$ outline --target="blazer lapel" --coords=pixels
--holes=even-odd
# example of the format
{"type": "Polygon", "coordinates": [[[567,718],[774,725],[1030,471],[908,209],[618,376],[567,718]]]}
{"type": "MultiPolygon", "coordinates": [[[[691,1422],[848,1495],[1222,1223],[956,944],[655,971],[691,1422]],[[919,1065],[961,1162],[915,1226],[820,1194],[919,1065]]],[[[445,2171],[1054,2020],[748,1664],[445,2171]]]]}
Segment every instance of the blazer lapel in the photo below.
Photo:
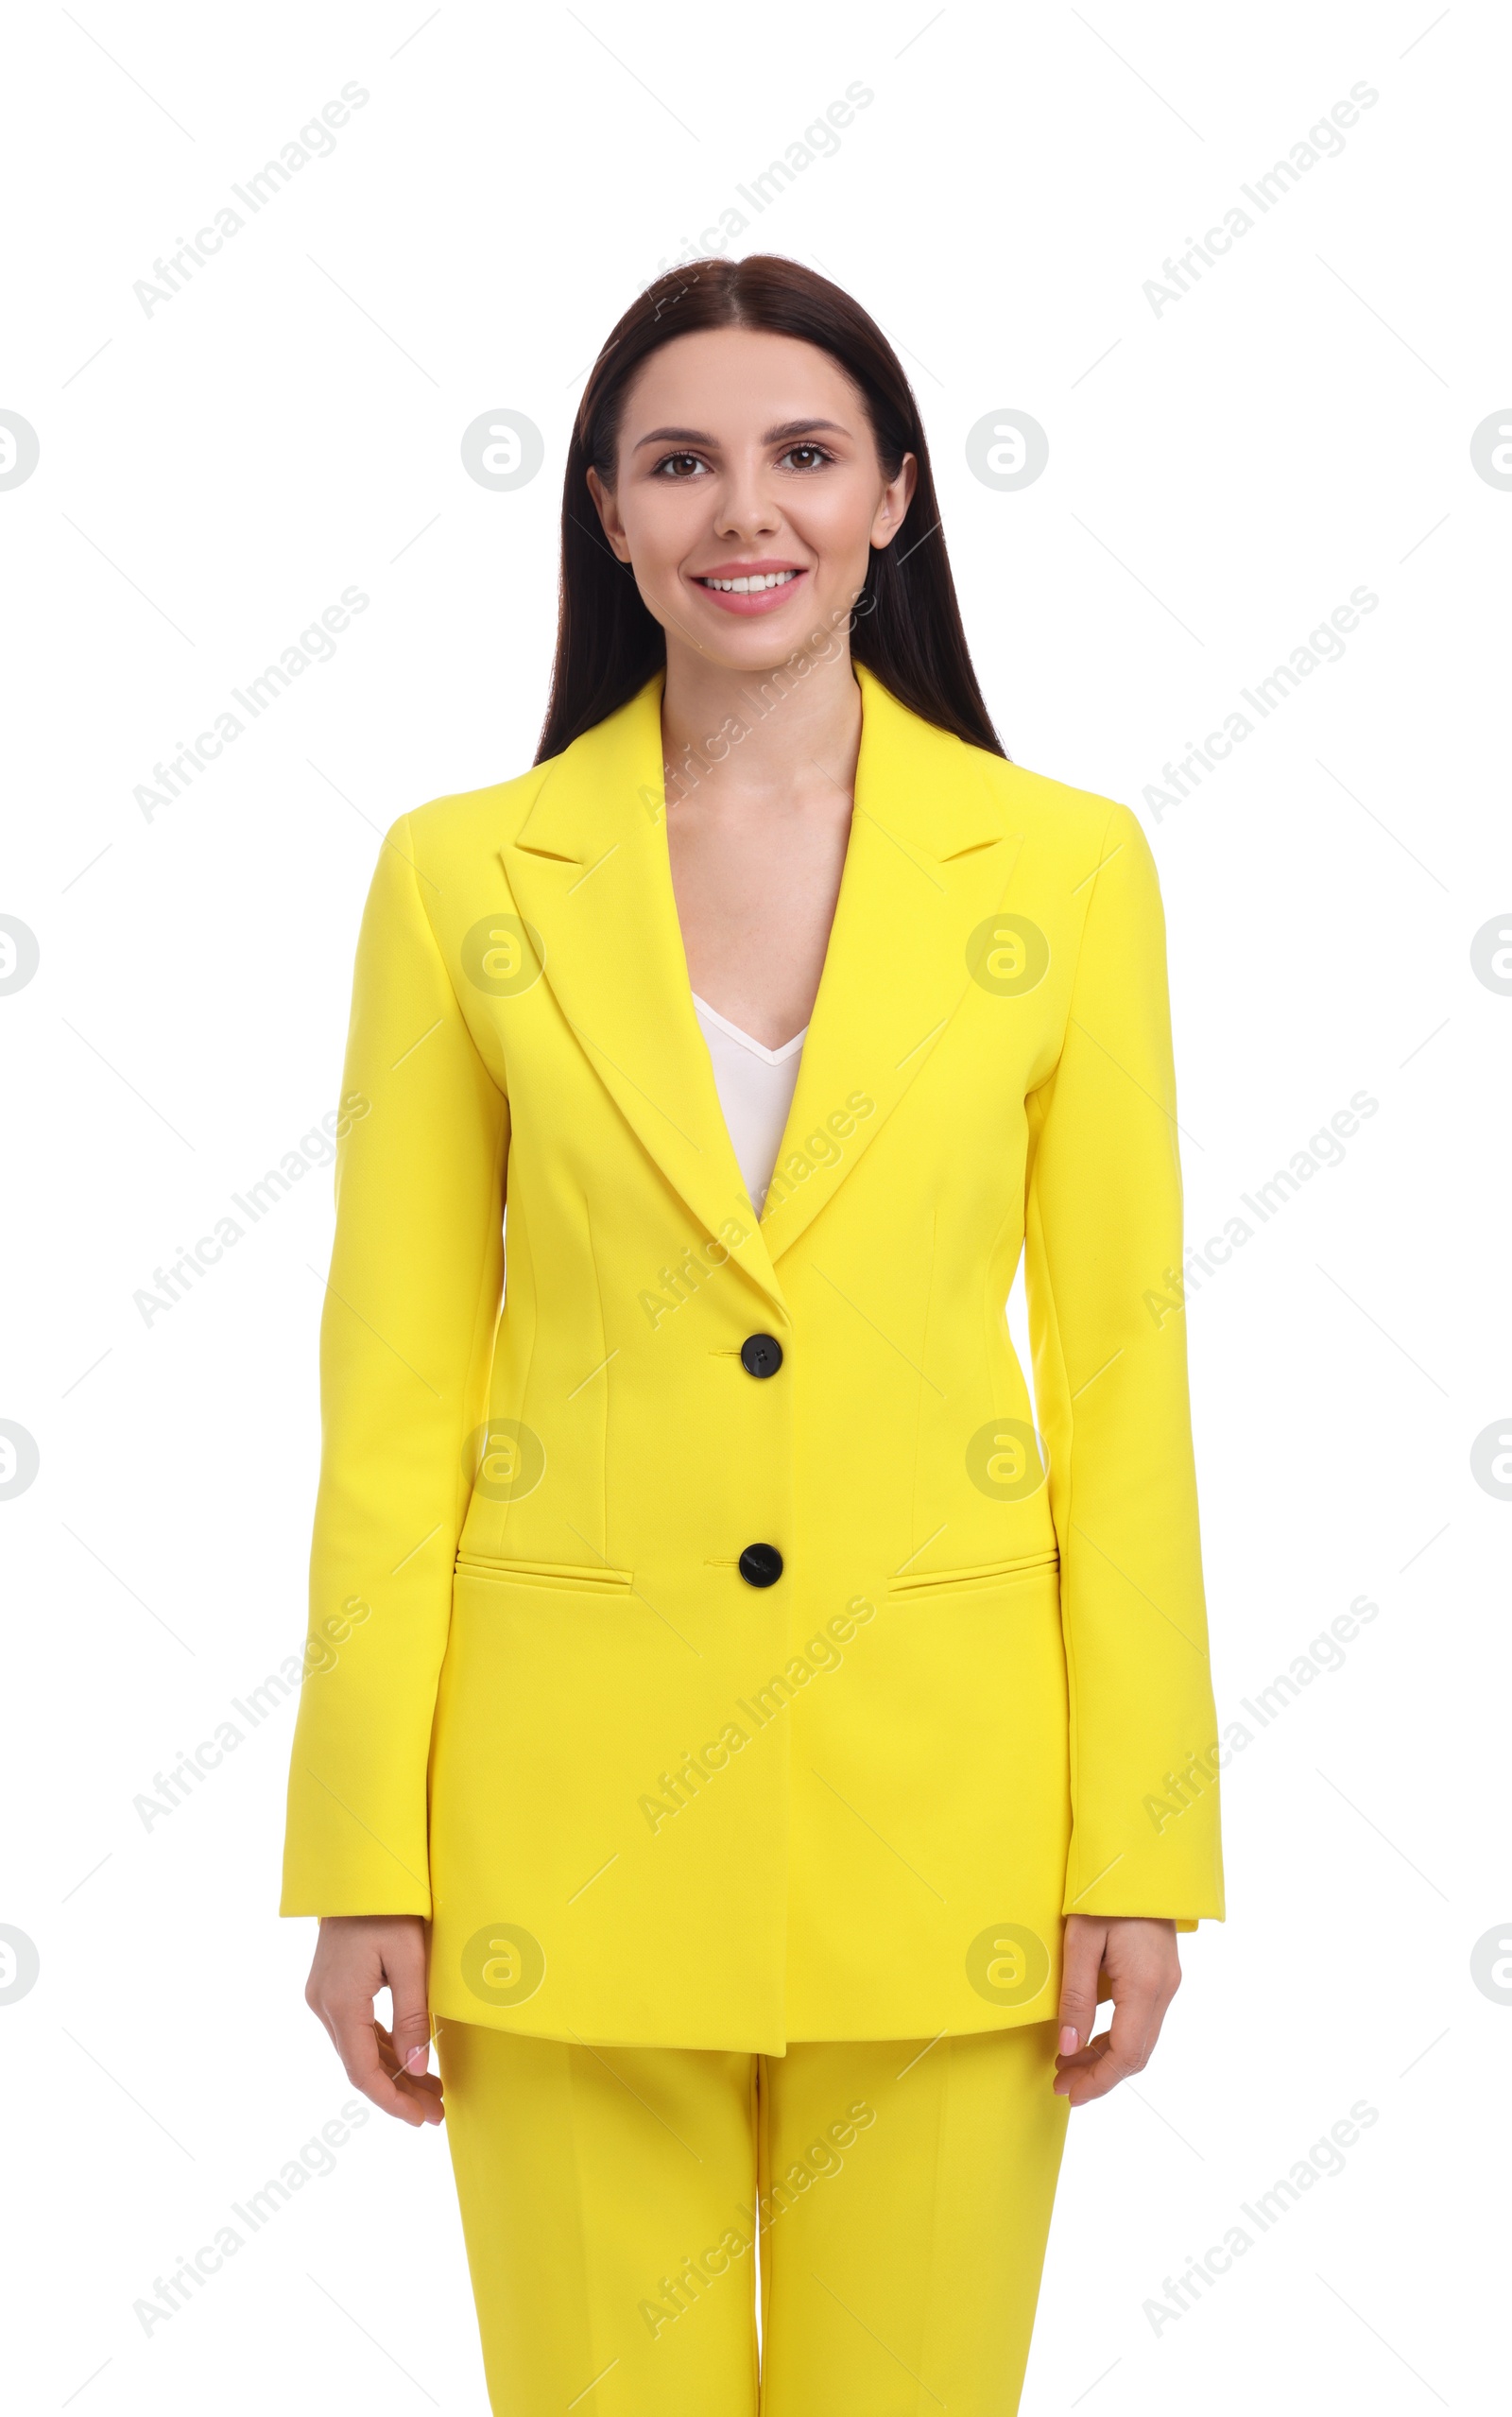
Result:
{"type": "Polygon", "coordinates": [[[865,666],[854,666],[864,709],[852,824],[827,955],[765,1216],[755,1220],[734,1153],[693,998],[668,859],[661,725],[662,673],[552,762],[516,841],[499,852],[522,914],[541,937],[544,977],[595,1071],[657,1165],[713,1237],[734,1217],[747,1231],[730,1253],[782,1312],[787,1309],[776,1266],[852,1171],[886,1117],[922,1069],[969,989],[968,939],[1000,906],[1021,847],[970,748],[904,707],[865,666]],[[853,1125],[832,1157],[805,1148],[806,1135],[835,1132],[831,1117],[853,1125]],[[859,1116],[847,1104],[855,1095],[875,1104],[859,1116]]]}
{"type": "Polygon", "coordinates": [[[966,946],[971,934],[999,908],[1023,840],[1010,829],[971,749],[909,710],[863,666],[856,665],[864,714],[851,830],[829,947],[762,1227],[771,1259],[778,1263],[853,1170],[877,1131],[927,1062],[971,983],[966,946]],[[876,1105],[860,1116],[848,1104],[855,1094],[876,1105]],[[829,1135],[817,1153],[805,1149],[807,1136],[829,1135]],[[853,1129],[837,1141],[833,1117],[853,1129]]]}
{"type": "Polygon", "coordinates": [[[744,1183],[721,1109],[710,1055],[695,1010],[668,857],[660,708],[664,676],[660,670],[631,700],[582,735],[551,765],[515,843],[499,851],[523,917],[541,935],[545,979],[595,1071],[650,1155],[712,1237],[737,1218],[747,1238],[730,1244],[731,1255],[784,1314],[787,1306],[744,1183]]]}

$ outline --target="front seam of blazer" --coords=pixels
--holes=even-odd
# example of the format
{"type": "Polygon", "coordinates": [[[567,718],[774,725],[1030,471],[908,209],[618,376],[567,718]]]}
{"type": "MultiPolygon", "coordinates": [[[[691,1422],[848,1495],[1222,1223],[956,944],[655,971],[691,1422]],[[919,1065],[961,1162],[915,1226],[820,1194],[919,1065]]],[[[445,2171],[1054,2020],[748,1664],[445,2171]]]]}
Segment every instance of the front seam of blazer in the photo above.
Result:
{"type": "MultiPolygon", "coordinates": [[[[1043,1354],[1063,1396],[1069,1403],[1073,1398],[1056,1315],[1053,1286],[1047,1283],[1042,1291],[1043,1354]]],[[[1080,1761],[1076,1723],[1077,1701],[1075,1640],[1068,1623],[1063,1619],[1062,1631],[1068,1676],[1068,1728],[1069,1779],[1074,1802],[1080,1761]]],[[[1077,1910],[1076,1834],[1074,1825],[1069,1851],[1063,1910],[1067,1913],[1077,1910]]],[[[1031,1176],[1026,1217],[1025,1251],[1031,1250],[1038,1223],[1031,1176]]],[[[1040,1085],[1029,1096],[1034,1105],[1030,1125],[1037,1142],[1045,1113],[1039,1103],[1047,1085],[1040,1085]]],[[[1074,1457],[1065,1480],[1064,1521],[1070,1528],[1074,1500],[1074,1457]]],[[[1036,1377],[1042,1387],[1043,1380],[1037,1361],[1036,1377]]]]}
{"type": "MultiPolygon", "coordinates": [[[[1097,884],[1106,856],[1108,836],[1114,819],[1111,810],[1097,841],[1096,859],[1070,990],[1066,1024],[1054,1068],[1030,1095],[1036,1148],[1054,1100],[1055,1086],[1072,1024],[1076,988],[1097,884]]],[[[1056,1315],[1054,1280],[1050,1276],[1046,1252],[1046,1280],[1040,1293],[1047,1340],[1057,1378],[1067,1404],[1072,1445],[1067,1457],[1063,1518],[1068,1532],[1073,1528],[1074,1511],[1074,1405],[1056,1315]]],[[[1075,1639],[1071,1624],[1062,1616],[1062,1630],[1068,1674],[1068,1734],[1070,1784],[1074,1803],[1080,1764],[1075,1639]]],[[[1063,1905],[1065,1914],[1087,1910],[1081,1906],[1080,1833],[1074,1823],[1069,1852],[1063,1905]]],[[[1038,1233],[1033,1176],[1030,1172],[1024,1248],[1029,1251],[1031,1221],[1038,1233]]]]}
{"type": "Polygon", "coordinates": [[[438,2017],[563,2038],[781,2053],[789,2039],[923,2037],[1052,2018],[1066,1912],[1222,1918],[1218,1795],[1179,1269],[1181,1212],[1161,903],[1147,839],[1128,808],[1014,767],[923,721],[864,668],[855,810],[827,958],[764,1215],[746,1197],[693,1002],[666,852],[660,675],[547,765],[402,816],[380,851],[358,942],[336,1167],[336,1234],[321,1327],[322,1458],[311,1556],[309,1642],[289,1778],[283,1911],[428,1915],[431,2006],[438,2017]],[[1024,1254],[1035,1390],[1014,1353],[1005,1303],[1024,1254]],[[739,1355],[750,1335],[776,1337],[782,1365],[757,1379],[739,1355]],[[756,1543],[781,1553],[777,1583],[747,1584],[740,1555],[756,1543]]]}

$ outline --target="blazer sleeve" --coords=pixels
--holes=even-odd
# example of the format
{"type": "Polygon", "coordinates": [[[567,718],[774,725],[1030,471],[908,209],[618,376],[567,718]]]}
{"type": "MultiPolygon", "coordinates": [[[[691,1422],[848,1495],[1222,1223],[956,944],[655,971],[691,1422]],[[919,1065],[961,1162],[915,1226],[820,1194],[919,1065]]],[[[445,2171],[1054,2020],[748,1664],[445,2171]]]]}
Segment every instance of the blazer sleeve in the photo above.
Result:
{"type": "Polygon", "coordinates": [[[1031,1095],[1025,1275],[1038,1404],[1060,1557],[1061,1611],[1068,1675],[1073,1824],[1063,1912],[1173,1918],[1183,1927],[1224,1913],[1216,1764],[1217,1730],[1211,1678],[1190,1410],[1182,1276],[1182,1204],[1162,908],[1153,856],[1130,809],[1114,805],[1097,853],[1061,1051],[1053,1075],[1031,1095]]]}
{"type": "Polygon", "coordinates": [[[455,993],[426,907],[435,890],[416,863],[410,817],[388,832],[366,902],[356,958],[335,1165],[336,1229],[320,1329],[321,1461],[310,1562],[310,1626],[288,1782],[282,1913],[429,1913],[427,1770],[438,1681],[448,1634],[455,1550],[471,1492],[468,1442],[483,1422],[503,1273],[502,1223],[509,1126],[507,1097],[480,1058],[455,993]]]}

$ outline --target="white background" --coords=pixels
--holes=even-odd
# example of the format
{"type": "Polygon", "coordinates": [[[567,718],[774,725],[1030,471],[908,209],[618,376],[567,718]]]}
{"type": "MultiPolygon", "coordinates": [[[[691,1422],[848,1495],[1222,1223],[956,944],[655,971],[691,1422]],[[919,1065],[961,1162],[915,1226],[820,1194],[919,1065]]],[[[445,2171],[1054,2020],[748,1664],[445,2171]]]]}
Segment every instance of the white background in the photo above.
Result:
{"type": "Polygon", "coordinates": [[[858,296],[899,345],[924,410],[968,630],[990,706],[1015,761],[1135,805],[1155,846],[1167,907],[1191,1237],[1246,1215],[1253,1237],[1191,1296],[1190,1331],[1217,1701],[1226,1724],[1360,1595],[1380,1608],[1344,1655],[1236,1753],[1225,1783],[1229,1920],[1184,1942],[1189,1978],[1148,2072],[1073,2123],[1023,2412],[1482,2408],[1500,2387],[1509,2004],[1474,1984],[1471,1949],[1512,1916],[1496,1782],[1504,1783],[1508,1505],[1474,1479],[1472,1442],[1510,1410],[1504,1237],[1507,997],[1473,972],[1471,938],[1512,907],[1503,733],[1511,495],[1473,468],[1471,432],[1510,405],[1504,237],[1509,23],[1491,6],[960,6],[770,10],[290,5],[228,12],[87,1],[12,12],[0,137],[10,178],[1,403],[39,432],[37,471],[1,497],[7,846],[0,906],[38,935],[41,970],[1,1005],[12,1142],[1,1413],[37,1440],[41,1474],[0,1510],[8,1569],[2,1921],[36,1942],[39,1981],[0,2011],[9,2115],[7,2378],[18,2411],[487,2408],[444,2139],[372,2120],[226,2268],[149,2333],[132,2308],[352,2096],[301,1994],[314,1927],[275,1916],[291,1703],[269,1715],[190,1801],[146,1829],[132,1801],[300,1645],[318,1437],[315,1347],[333,1204],[317,1170],[172,1308],[146,1321],[133,1298],[335,1103],[358,913],[385,826],[422,800],[524,769],[545,708],[562,454],[587,364],[625,304],[857,78],[873,103],[731,246],[808,259],[858,296]],[[339,642],[174,802],[145,816],[132,792],[352,583],[371,600],[339,642]],[[146,314],[132,288],[352,78],[368,106],[173,299],[146,314]],[[1156,314],[1143,289],[1363,78],[1377,103],[1189,292],[1156,314]],[[1158,2328],[1144,2306],[1362,2098],[1379,2119],[1205,2297],[1158,2328]],[[1378,608],[1201,786],[1166,808],[1144,792],[1361,585],[1378,608]],[[461,430],[506,406],[543,431],[545,469],[507,494],[466,475],[461,430]],[[1049,432],[1044,475],[1005,494],[967,467],[966,432],[1009,407],[1049,432]],[[1360,1091],[1380,1104],[1345,1149],[1263,1226],[1240,1205],[1360,1091]]]}

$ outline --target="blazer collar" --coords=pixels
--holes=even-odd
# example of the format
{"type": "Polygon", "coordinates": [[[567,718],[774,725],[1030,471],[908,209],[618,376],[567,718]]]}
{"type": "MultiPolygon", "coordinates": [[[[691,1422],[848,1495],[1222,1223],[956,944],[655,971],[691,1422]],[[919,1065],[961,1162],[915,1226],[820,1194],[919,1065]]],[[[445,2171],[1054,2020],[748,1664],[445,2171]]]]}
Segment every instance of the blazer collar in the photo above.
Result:
{"type": "Polygon", "coordinates": [[[540,934],[545,979],[600,1079],[655,1162],[711,1237],[736,1219],[747,1236],[730,1252],[780,1309],[787,1310],[776,1266],[850,1172],[938,1043],[971,984],[967,940],[999,905],[1022,843],[990,788],[979,752],[914,714],[862,665],[854,666],[864,710],[852,822],[831,939],[765,1216],[756,1223],[721,1111],[713,1068],[695,1009],[669,867],[661,728],[663,672],[551,762],[515,842],[499,851],[523,916],[540,934]]]}

